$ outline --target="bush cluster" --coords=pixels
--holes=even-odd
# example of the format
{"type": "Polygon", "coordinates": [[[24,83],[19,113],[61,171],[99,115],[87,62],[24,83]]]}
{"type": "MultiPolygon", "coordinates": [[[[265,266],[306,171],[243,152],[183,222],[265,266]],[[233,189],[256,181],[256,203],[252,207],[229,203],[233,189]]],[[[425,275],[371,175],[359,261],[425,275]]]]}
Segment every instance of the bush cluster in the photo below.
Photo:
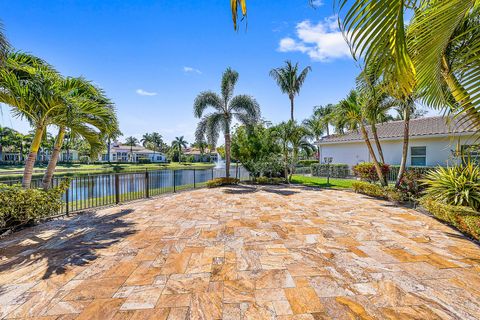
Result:
{"type": "MultiPolygon", "coordinates": [[[[362,163],[360,163],[354,166],[353,169],[354,174],[359,178],[364,181],[373,182],[379,181],[379,178],[377,173],[375,167],[374,163],[366,162],[362,163]]],[[[390,166],[385,164],[381,164],[381,166],[382,172],[384,176],[387,176],[390,171],[390,166]]]]}
{"type": "Polygon", "coordinates": [[[318,164],[320,162],[317,160],[299,160],[297,163],[297,167],[309,167],[314,164],[318,164]]]}
{"type": "Polygon", "coordinates": [[[331,165],[323,164],[316,163],[311,165],[311,172],[312,176],[316,176],[323,177],[328,176],[328,170],[330,170],[330,177],[337,178],[344,178],[348,177],[350,172],[349,167],[347,164],[329,164],[331,165]]]}
{"type": "Polygon", "coordinates": [[[62,202],[61,198],[68,186],[68,181],[64,181],[60,186],[45,191],[42,189],[25,189],[18,185],[9,186],[4,184],[0,184],[0,230],[15,228],[24,225],[34,223],[40,219],[58,214],[61,208],[62,202]]]}
{"type": "Polygon", "coordinates": [[[424,191],[426,186],[422,181],[425,177],[425,173],[420,171],[415,170],[411,170],[409,167],[405,172],[400,182],[398,187],[400,192],[401,192],[407,197],[411,199],[418,199],[424,191]]]}
{"type": "Polygon", "coordinates": [[[256,184],[269,185],[276,185],[280,184],[285,183],[285,179],[283,178],[274,177],[272,178],[261,176],[263,177],[258,177],[255,182],[256,184]]]}
{"type": "Polygon", "coordinates": [[[426,196],[420,199],[420,205],[434,216],[454,226],[461,231],[469,235],[478,240],[480,240],[480,213],[472,208],[465,206],[456,206],[443,203],[429,196],[426,196]]]}
{"type": "Polygon", "coordinates": [[[206,186],[209,188],[213,188],[228,185],[232,185],[237,184],[241,181],[239,179],[231,178],[216,178],[206,182],[206,186]]]}
{"type": "Polygon", "coordinates": [[[356,181],[352,183],[352,187],[355,192],[363,194],[370,196],[384,199],[396,202],[399,202],[407,200],[406,196],[400,191],[391,186],[385,187],[375,184],[367,182],[361,181],[356,181]]]}

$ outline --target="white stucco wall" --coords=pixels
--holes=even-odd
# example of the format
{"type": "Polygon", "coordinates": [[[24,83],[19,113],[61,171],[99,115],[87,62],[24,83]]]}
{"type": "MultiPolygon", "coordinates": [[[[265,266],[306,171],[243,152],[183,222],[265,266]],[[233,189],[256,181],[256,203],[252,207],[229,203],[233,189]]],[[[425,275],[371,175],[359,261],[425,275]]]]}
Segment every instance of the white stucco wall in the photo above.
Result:
{"type": "MultiPolygon", "coordinates": [[[[411,158],[410,151],[412,146],[426,146],[426,166],[433,166],[440,165],[444,166],[454,161],[452,152],[458,149],[460,145],[465,145],[478,144],[475,137],[467,136],[456,136],[452,137],[430,137],[418,138],[414,137],[409,140],[409,149],[407,159],[407,166],[411,166],[411,158]]],[[[324,157],[333,157],[333,163],[345,163],[351,166],[355,165],[361,162],[367,162],[371,161],[368,150],[364,142],[352,142],[348,143],[344,142],[343,143],[325,144],[320,144],[320,156],[323,162],[324,157]]],[[[399,165],[401,160],[403,140],[385,140],[381,142],[386,164],[399,165]]],[[[376,150],[373,139],[372,141],[374,150],[376,150]]]]}

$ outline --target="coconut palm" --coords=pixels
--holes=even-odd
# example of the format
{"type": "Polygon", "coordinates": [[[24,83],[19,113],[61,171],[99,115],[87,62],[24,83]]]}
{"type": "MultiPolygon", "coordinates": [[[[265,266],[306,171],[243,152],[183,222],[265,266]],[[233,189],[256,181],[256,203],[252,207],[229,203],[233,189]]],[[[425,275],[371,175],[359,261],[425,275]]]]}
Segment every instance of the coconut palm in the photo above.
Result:
{"type": "MultiPolygon", "coordinates": [[[[318,113],[313,112],[315,113],[309,118],[304,120],[303,123],[304,127],[306,128],[308,132],[308,136],[313,139],[317,143],[320,139],[324,133],[325,125],[324,118],[318,113]]],[[[321,161],[320,156],[320,146],[317,144],[317,155],[319,162],[321,161]]]]}
{"type": "Polygon", "coordinates": [[[181,160],[182,150],[188,146],[188,142],[186,140],[185,142],[184,136],[179,136],[181,137],[175,137],[175,138],[171,145],[173,150],[177,156],[179,162],[181,162],[181,160]]]}
{"type": "Polygon", "coordinates": [[[374,164],[377,174],[382,185],[387,186],[387,180],[383,173],[379,162],[372,146],[366,127],[368,123],[365,112],[365,107],[361,105],[365,98],[359,95],[357,91],[352,90],[345,99],[339,102],[337,106],[337,116],[341,117],[345,119],[346,127],[350,130],[360,130],[368,149],[371,158],[374,164]]]}
{"type": "Polygon", "coordinates": [[[5,62],[5,67],[0,69],[0,101],[12,107],[13,114],[18,117],[27,119],[35,129],[33,138],[25,165],[22,184],[25,189],[30,187],[33,169],[42,140],[47,126],[55,123],[59,109],[63,109],[64,103],[63,99],[59,92],[60,76],[54,69],[41,59],[25,53],[16,52],[14,53],[9,53],[5,62]]]}
{"type": "Polygon", "coordinates": [[[253,97],[246,95],[240,95],[234,96],[234,89],[239,77],[238,73],[229,67],[222,75],[221,88],[221,96],[211,91],[206,91],[199,94],[196,98],[194,104],[194,116],[201,119],[196,130],[196,141],[206,141],[214,147],[216,145],[220,132],[223,132],[225,140],[225,151],[226,177],[230,177],[231,147],[231,126],[234,119],[247,126],[256,123],[260,118],[260,108],[258,103],[253,97]],[[205,114],[205,112],[210,106],[213,110],[213,112],[205,114]]]}
{"type": "Polygon", "coordinates": [[[60,114],[56,117],[55,123],[58,127],[58,133],[54,141],[52,153],[42,181],[44,190],[50,187],[53,175],[65,138],[68,128],[70,137],[82,137],[90,146],[90,157],[96,157],[104,146],[104,140],[102,136],[118,131],[118,123],[115,112],[111,103],[105,96],[102,90],[96,87],[86,80],[82,78],[67,78],[62,80],[60,91],[64,98],[64,108],[59,111],[60,114]]]}
{"type": "Polygon", "coordinates": [[[152,141],[151,136],[149,133],[145,133],[140,140],[141,144],[142,142],[143,147],[147,147],[152,141]]]}
{"type": "Polygon", "coordinates": [[[285,61],[285,66],[273,69],[270,71],[270,75],[276,82],[279,87],[283,93],[287,94],[290,100],[291,114],[291,120],[294,121],[294,102],[295,96],[299,94],[301,88],[308,74],[311,70],[310,66],[304,68],[300,73],[298,63],[293,64],[290,60],[285,61]]]}
{"type": "Polygon", "coordinates": [[[133,154],[133,147],[137,145],[139,142],[140,141],[136,138],[132,136],[128,136],[125,141],[125,145],[130,146],[130,159],[132,163],[134,161],[133,154]]]}
{"type": "Polygon", "coordinates": [[[355,57],[363,60],[368,65],[376,65],[385,81],[397,91],[396,97],[408,97],[415,93],[419,94],[427,105],[439,108],[450,105],[455,112],[466,115],[477,130],[480,130],[480,51],[479,10],[478,0],[442,0],[438,1],[420,0],[415,1],[393,0],[386,1],[370,0],[338,0],[340,12],[339,18],[341,27],[355,57]],[[405,28],[405,11],[415,13],[407,28],[405,28]],[[449,92],[445,93],[445,86],[449,92]],[[455,103],[450,103],[453,98],[455,103]]]}
{"type": "Polygon", "coordinates": [[[314,107],[314,117],[318,119],[321,123],[324,130],[327,136],[331,135],[330,134],[330,130],[329,125],[333,125],[334,117],[334,105],[332,104],[328,104],[325,106],[318,106],[314,107]]]}

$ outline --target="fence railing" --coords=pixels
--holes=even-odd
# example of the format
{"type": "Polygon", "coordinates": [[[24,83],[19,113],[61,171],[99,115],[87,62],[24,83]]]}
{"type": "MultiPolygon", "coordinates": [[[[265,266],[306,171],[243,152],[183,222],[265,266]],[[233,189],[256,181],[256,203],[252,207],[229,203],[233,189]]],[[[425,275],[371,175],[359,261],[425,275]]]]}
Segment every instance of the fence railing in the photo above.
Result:
{"type": "MultiPolygon", "coordinates": [[[[62,207],[59,213],[67,213],[122,203],[134,200],[142,199],[169,193],[173,193],[179,191],[204,187],[207,181],[216,178],[225,177],[225,169],[214,169],[183,169],[175,170],[169,169],[150,171],[127,173],[96,174],[81,176],[69,177],[69,186],[62,198],[63,202],[62,207]]],[[[230,176],[235,177],[241,180],[248,180],[250,176],[247,170],[240,166],[237,169],[235,165],[230,169],[230,176]]],[[[52,181],[52,186],[57,186],[67,178],[63,177],[54,177],[52,181]]],[[[32,187],[41,187],[42,184],[41,179],[32,179],[32,187]]],[[[6,181],[0,181],[2,183],[11,185],[22,182],[19,180],[10,180],[6,181]]]]}

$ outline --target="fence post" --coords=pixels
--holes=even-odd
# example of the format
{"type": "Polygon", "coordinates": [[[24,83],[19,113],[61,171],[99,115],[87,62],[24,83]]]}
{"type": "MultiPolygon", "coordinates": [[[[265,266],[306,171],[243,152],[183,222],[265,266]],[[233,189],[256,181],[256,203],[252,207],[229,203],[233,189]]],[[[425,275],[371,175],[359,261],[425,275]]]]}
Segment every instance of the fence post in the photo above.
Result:
{"type": "Polygon", "coordinates": [[[145,192],[146,198],[149,198],[150,197],[149,186],[149,173],[147,169],[145,172],[145,192]]]}
{"type": "Polygon", "coordinates": [[[70,214],[69,213],[69,187],[67,187],[65,197],[66,195],[65,199],[66,205],[66,215],[70,214]]]}
{"type": "Polygon", "coordinates": [[[214,178],[214,170],[212,167],[211,171],[212,175],[212,181],[214,178]]]}
{"type": "Polygon", "coordinates": [[[115,200],[116,204],[119,204],[120,202],[120,194],[119,185],[120,187],[119,180],[119,176],[117,173],[115,176],[115,200]]]}
{"type": "Polygon", "coordinates": [[[193,169],[193,178],[194,190],[196,187],[196,171],[197,170],[193,169]]]}
{"type": "Polygon", "coordinates": [[[176,190],[176,170],[173,170],[173,191],[175,194],[176,190]]]}

